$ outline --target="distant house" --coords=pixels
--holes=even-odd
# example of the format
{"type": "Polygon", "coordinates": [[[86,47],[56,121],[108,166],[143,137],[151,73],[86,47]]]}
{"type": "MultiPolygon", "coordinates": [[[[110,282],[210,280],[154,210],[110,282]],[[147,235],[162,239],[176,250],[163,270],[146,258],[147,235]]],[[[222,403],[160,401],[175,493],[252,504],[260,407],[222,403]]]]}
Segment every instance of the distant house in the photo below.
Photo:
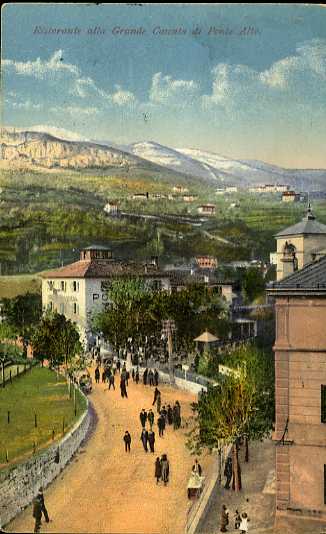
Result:
{"type": "Polygon", "coordinates": [[[284,191],[282,195],[282,202],[296,202],[300,200],[300,195],[296,193],[294,192],[296,191],[284,191]]]}
{"type": "Polygon", "coordinates": [[[186,193],[190,190],[187,189],[189,188],[179,185],[173,187],[173,192],[180,193],[186,193]]]}
{"type": "Polygon", "coordinates": [[[214,215],[216,212],[216,206],[212,204],[205,204],[198,207],[197,210],[199,214],[210,215],[214,215]]]}
{"type": "Polygon", "coordinates": [[[195,259],[196,263],[200,269],[213,269],[217,268],[218,264],[217,258],[216,258],[212,256],[205,255],[201,255],[203,256],[197,256],[195,259]]]}
{"type": "Polygon", "coordinates": [[[254,186],[249,188],[249,192],[254,193],[271,193],[286,192],[289,190],[289,186],[285,184],[260,184],[256,186],[254,186]]]}
{"type": "Polygon", "coordinates": [[[119,208],[118,207],[118,203],[115,201],[109,201],[104,207],[104,211],[111,216],[117,216],[120,212],[119,208]]]}
{"type": "Polygon", "coordinates": [[[238,191],[238,187],[236,186],[227,186],[225,190],[226,193],[237,193],[238,191]]]}
{"type": "Polygon", "coordinates": [[[193,202],[197,199],[197,195],[187,194],[183,196],[183,201],[186,202],[193,202]]]}
{"type": "Polygon", "coordinates": [[[133,194],[132,199],[135,200],[148,200],[149,198],[149,193],[147,192],[145,193],[137,193],[133,194]]]}

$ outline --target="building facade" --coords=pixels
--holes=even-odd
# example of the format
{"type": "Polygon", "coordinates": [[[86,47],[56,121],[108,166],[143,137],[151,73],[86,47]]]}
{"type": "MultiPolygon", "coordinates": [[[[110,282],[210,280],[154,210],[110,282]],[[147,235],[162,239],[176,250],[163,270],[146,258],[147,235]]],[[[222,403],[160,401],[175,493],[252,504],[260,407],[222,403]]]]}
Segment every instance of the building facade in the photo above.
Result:
{"type": "Polygon", "coordinates": [[[298,223],[279,232],[275,236],[277,243],[276,259],[277,265],[277,280],[280,280],[298,270],[302,269],[305,265],[318,257],[322,256],[326,248],[326,226],[318,222],[313,214],[310,205],[306,213],[301,222],[298,223]]]}
{"type": "Polygon", "coordinates": [[[275,358],[275,380],[276,424],[274,438],[276,445],[276,504],[277,514],[298,514],[317,517],[326,520],[326,327],[326,256],[305,266],[299,271],[270,287],[267,292],[275,298],[276,321],[275,358]]]}
{"type": "Polygon", "coordinates": [[[114,259],[111,250],[105,247],[91,246],[81,251],[80,260],[53,271],[44,273],[42,277],[42,302],[43,310],[56,311],[76,323],[83,342],[86,345],[94,341],[91,326],[92,315],[102,310],[107,300],[107,291],[112,280],[120,277],[125,278],[135,277],[144,279],[147,284],[154,289],[171,290],[170,277],[166,273],[159,270],[157,263],[143,264],[138,264],[134,262],[125,262],[114,259]]]}

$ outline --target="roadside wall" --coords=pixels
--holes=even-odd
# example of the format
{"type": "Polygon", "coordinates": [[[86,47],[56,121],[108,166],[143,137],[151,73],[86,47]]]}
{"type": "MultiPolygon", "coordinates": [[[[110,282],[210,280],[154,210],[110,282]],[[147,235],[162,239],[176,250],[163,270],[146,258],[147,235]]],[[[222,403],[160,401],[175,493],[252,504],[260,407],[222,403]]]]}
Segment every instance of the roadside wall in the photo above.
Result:
{"type": "Polygon", "coordinates": [[[61,441],[55,443],[48,448],[41,452],[36,454],[25,462],[0,471],[0,522],[2,527],[7,524],[29,504],[37,493],[40,486],[44,488],[48,486],[59,474],[70,460],[86,436],[90,423],[90,414],[89,405],[87,399],[87,409],[74,426],[64,437],[61,441]]]}

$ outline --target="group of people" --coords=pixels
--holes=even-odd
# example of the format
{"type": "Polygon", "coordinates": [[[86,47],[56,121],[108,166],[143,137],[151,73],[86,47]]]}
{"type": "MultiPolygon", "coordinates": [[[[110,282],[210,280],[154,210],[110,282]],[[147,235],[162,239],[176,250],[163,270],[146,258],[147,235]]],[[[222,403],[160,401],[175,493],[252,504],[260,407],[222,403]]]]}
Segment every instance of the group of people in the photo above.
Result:
{"type": "Polygon", "coordinates": [[[166,486],[169,480],[170,468],[169,460],[168,459],[166,454],[162,454],[161,458],[157,457],[155,463],[155,476],[157,485],[160,481],[163,481],[164,485],[166,486]]]}
{"type": "Polygon", "coordinates": [[[143,383],[146,387],[147,384],[151,386],[158,386],[159,378],[159,374],[156,368],[154,371],[151,369],[146,368],[143,373],[143,383]]]}
{"type": "MultiPolygon", "coordinates": [[[[234,529],[239,530],[240,534],[245,534],[248,532],[249,524],[250,520],[246,512],[240,513],[237,509],[234,514],[234,529]]],[[[229,517],[229,511],[225,504],[222,507],[221,513],[220,528],[220,532],[228,532],[227,528],[230,522],[229,517]]]]}

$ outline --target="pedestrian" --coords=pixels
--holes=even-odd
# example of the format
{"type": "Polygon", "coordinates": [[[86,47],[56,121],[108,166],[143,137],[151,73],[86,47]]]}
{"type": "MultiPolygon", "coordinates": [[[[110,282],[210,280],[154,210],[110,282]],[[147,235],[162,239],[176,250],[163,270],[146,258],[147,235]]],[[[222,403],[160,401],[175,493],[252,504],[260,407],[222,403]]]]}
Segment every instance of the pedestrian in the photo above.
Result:
{"type": "Polygon", "coordinates": [[[175,403],[177,411],[177,428],[180,428],[181,426],[181,407],[179,402],[178,399],[175,403]]]}
{"type": "Polygon", "coordinates": [[[105,383],[106,381],[106,372],[107,371],[103,370],[102,375],[102,383],[105,383]]]}
{"type": "Polygon", "coordinates": [[[154,431],[150,430],[148,433],[148,442],[150,447],[150,451],[153,453],[155,452],[154,449],[155,439],[155,435],[154,431]]]}
{"type": "Polygon", "coordinates": [[[130,372],[128,371],[126,371],[126,384],[128,387],[129,383],[128,382],[130,378],[130,372]]]}
{"type": "Polygon", "coordinates": [[[117,369],[120,374],[121,363],[119,359],[117,361],[117,369]]]}
{"type": "Polygon", "coordinates": [[[117,362],[113,361],[112,366],[112,371],[115,376],[117,368],[116,366],[116,363],[117,362]]]}
{"type": "Polygon", "coordinates": [[[148,421],[149,421],[150,429],[151,431],[154,423],[154,414],[152,410],[153,409],[150,409],[147,415],[148,421]]]}
{"type": "Polygon", "coordinates": [[[164,405],[161,411],[161,415],[164,417],[165,421],[165,426],[167,423],[167,411],[165,405],[164,405]]]}
{"type": "Polygon", "coordinates": [[[157,420],[157,424],[159,429],[159,436],[162,437],[164,436],[165,424],[165,420],[161,413],[157,420]]]}
{"type": "Polygon", "coordinates": [[[132,379],[134,383],[135,381],[135,370],[133,367],[132,372],[132,379]]]}
{"type": "Polygon", "coordinates": [[[157,401],[157,398],[160,393],[160,392],[157,387],[156,387],[154,391],[154,399],[152,405],[154,406],[157,401]]]}
{"type": "Polygon", "coordinates": [[[127,431],[125,431],[125,434],[123,438],[125,445],[125,452],[129,452],[130,454],[131,437],[130,433],[127,431]]]}
{"type": "Polygon", "coordinates": [[[42,514],[42,504],[40,499],[38,495],[33,499],[32,504],[33,505],[32,512],[33,518],[35,519],[34,532],[35,533],[40,533],[42,514]]]}
{"type": "Polygon", "coordinates": [[[241,516],[238,510],[236,510],[234,515],[235,529],[236,530],[238,530],[240,526],[241,522],[241,516]]]}
{"type": "Polygon", "coordinates": [[[147,383],[148,369],[146,368],[143,374],[143,383],[146,387],[147,383]]]}
{"type": "Polygon", "coordinates": [[[246,534],[248,531],[248,527],[249,529],[248,523],[250,520],[247,515],[248,514],[244,512],[241,516],[241,521],[239,526],[240,534],[246,534]]]}
{"type": "Polygon", "coordinates": [[[162,475],[162,479],[165,485],[168,483],[169,479],[169,474],[170,468],[168,459],[166,454],[163,454],[161,458],[161,465],[162,475]]]}
{"type": "Polygon", "coordinates": [[[157,403],[157,412],[160,413],[161,411],[161,393],[159,392],[157,396],[156,405],[157,403]]]}
{"type": "Polygon", "coordinates": [[[112,389],[111,388],[111,385],[115,391],[115,379],[114,374],[111,374],[109,378],[109,386],[108,390],[112,389]]]}
{"type": "Polygon", "coordinates": [[[122,398],[124,397],[128,398],[126,386],[126,382],[125,381],[121,376],[120,383],[121,396],[122,398]]]}
{"type": "Polygon", "coordinates": [[[95,382],[98,383],[99,383],[100,377],[100,371],[98,365],[95,370],[95,382]]]}
{"type": "Polygon", "coordinates": [[[145,428],[147,419],[147,413],[144,408],[143,408],[139,415],[142,427],[143,428],[145,428]]]}
{"type": "Polygon", "coordinates": [[[162,475],[162,470],[161,461],[159,457],[157,457],[155,463],[155,472],[156,484],[158,484],[161,479],[162,475]]]}
{"type": "Polygon", "coordinates": [[[154,385],[154,374],[152,370],[153,369],[150,369],[148,375],[148,377],[149,385],[152,386],[154,385]]]}
{"type": "Polygon", "coordinates": [[[143,447],[146,453],[147,451],[148,453],[148,448],[147,444],[148,442],[148,433],[146,429],[144,428],[143,427],[140,439],[142,441],[143,447]]]}
{"type": "Polygon", "coordinates": [[[232,470],[233,472],[232,465],[232,458],[229,456],[228,456],[225,464],[224,475],[226,478],[225,489],[230,489],[230,485],[232,478],[232,470]]]}
{"type": "Polygon", "coordinates": [[[159,381],[159,374],[156,368],[154,371],[154,383],[157,388],[159,381]]]}
{"type": "Polygon", "coordinates": [[[224,505],[223,504],[221,512],[220,525],[220,531],[223,532],[227,532],[227,527],[229,523],[229,511],[228,511],[226,506],[224,505]]]}
{"type": "Polygon", "coordinates": [[[192,468],[192,472],[197,473],[200,477],[202,474],[202,468],[200,464],[199,464],[197,459],[195,459],[195,462],[192,468]]]}
{"type": "Polygon", "coordinates": [[[46,523],[49,523],[49,518],[47,510],[45,504],[43,492],[43,488],[41,487],[39,488],[38,497],[41,503],[41,512],[43,513],[46,523]]]}
{"type": "Polygon", "coordinates": [[[173,411],[170,405],[168,405],[167,412],[167,420],[169,425],[172,425],[173,423],[173,411]]]}
{"type": "Polygon", "coordinates": [[[108,381],[112,373],[111,368],[112,367],[107,367],[105,371],[106,377],[106,381],[108,381]]]}
{"type": "Polygon", "coordinates": [[[135,379],[137,386],[139,382],[139,369],[137,368],[135,375],[135,379]]]}

